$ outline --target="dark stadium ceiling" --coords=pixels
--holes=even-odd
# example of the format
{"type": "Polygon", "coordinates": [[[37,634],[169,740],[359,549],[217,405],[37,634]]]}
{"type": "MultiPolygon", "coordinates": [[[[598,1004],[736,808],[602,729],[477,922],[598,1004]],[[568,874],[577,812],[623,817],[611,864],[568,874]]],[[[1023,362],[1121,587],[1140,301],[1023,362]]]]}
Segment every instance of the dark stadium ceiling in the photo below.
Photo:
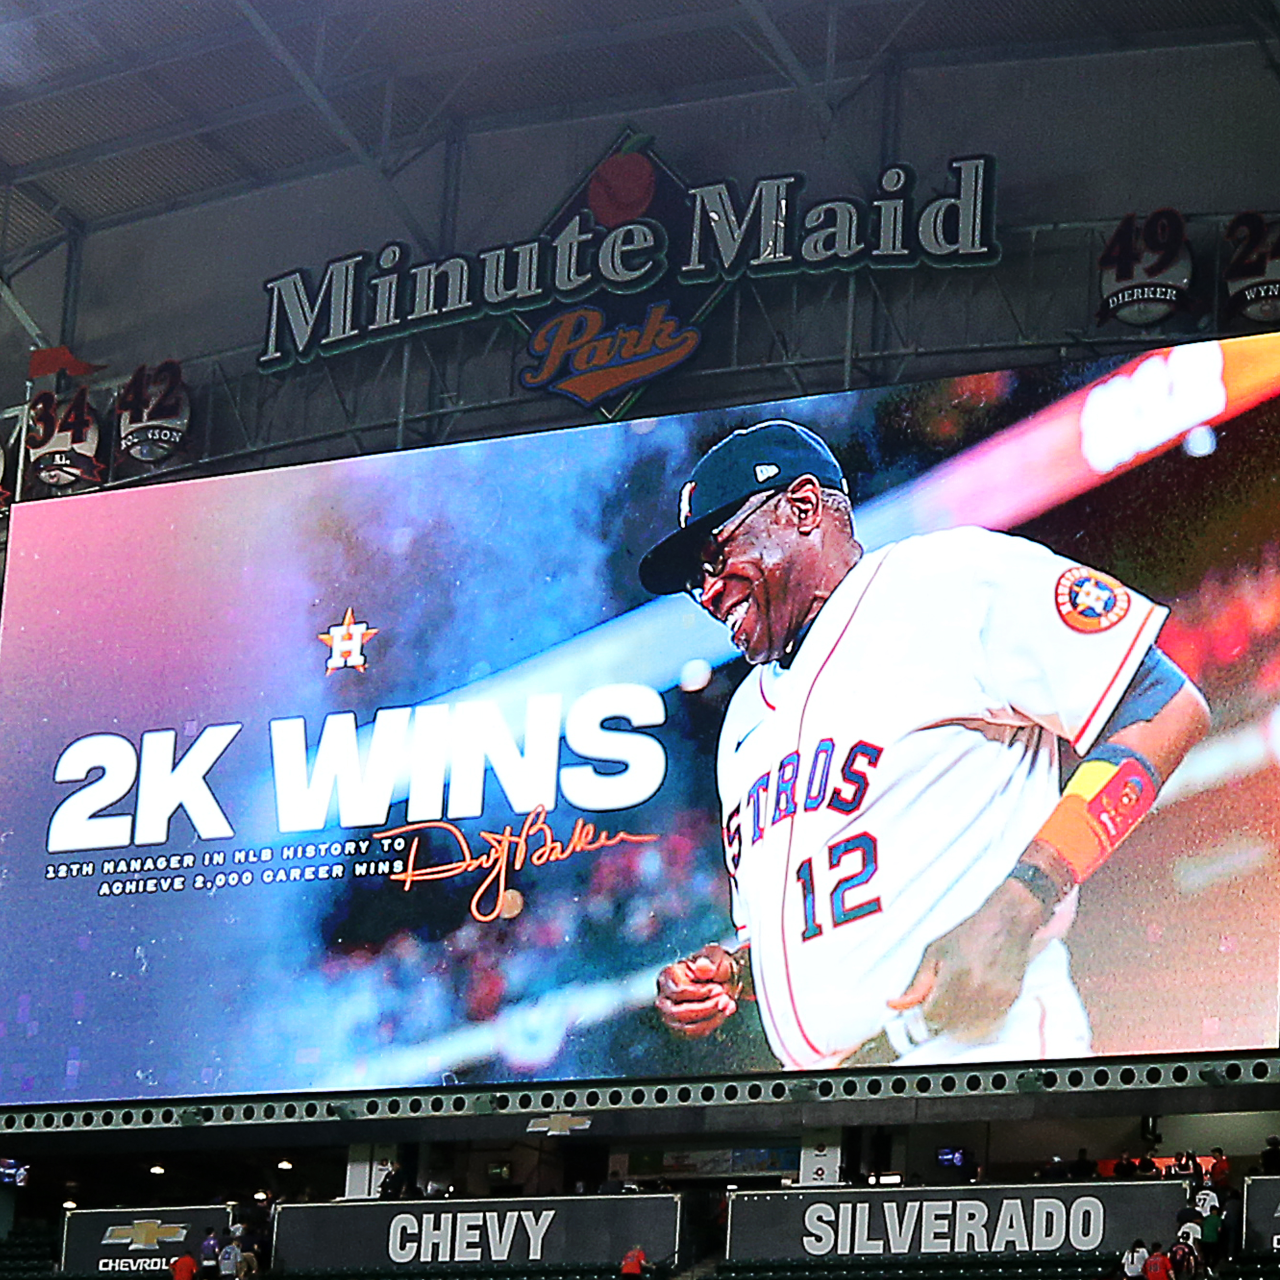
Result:
{"type": "Polygon", "coordinates": [[[397,173],[447,138],[786,87],[805,95],[821,127],[848,96],[860,91],[888,64],[1081,54],[1093,51],[1253,41],[1280,75],[1280,14],[1273,0],[857,0],[648,0],[639,6],[606,0],[218,0],[0,0],[0,271],[7,278],[63,239],[353,164],[369,167],[422,245],[427,237],[394,187],[397,173]]]}

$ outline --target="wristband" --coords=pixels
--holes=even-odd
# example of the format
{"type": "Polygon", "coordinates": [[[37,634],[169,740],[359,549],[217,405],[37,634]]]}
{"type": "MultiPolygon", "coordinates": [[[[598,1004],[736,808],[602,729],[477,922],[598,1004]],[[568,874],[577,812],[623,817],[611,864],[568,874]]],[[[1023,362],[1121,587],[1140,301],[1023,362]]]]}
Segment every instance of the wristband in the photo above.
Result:
{"type": "Polygon", "coordinates": [[[901,1057],[935,1038],[937,1034],[929,1027],[921,1006],[915,1006],[889,1018],[883,1029],[883,1033],[897,1056],[901,1057]]]}
{"type": "Polygon", "coordinates": [[[1046,918],[1053,913],[1063,896],[1058,886],[1047,872],[1034,864],[1023,861],[1019,861],[1006,878],[1022,883],[1041,904],[1045,910],[1046,918]]]}
{"type": "Polygon", "coordinates": [[[1112,743],[1102,746],[1089,755],[1073,773],[1059,802],[1035,838],[1054,849],[1069,867],[1075,884],[1083,882],[1107,859],[1153,805],[1159,787],[1155,770],[1140,754],[1112,743]]]}

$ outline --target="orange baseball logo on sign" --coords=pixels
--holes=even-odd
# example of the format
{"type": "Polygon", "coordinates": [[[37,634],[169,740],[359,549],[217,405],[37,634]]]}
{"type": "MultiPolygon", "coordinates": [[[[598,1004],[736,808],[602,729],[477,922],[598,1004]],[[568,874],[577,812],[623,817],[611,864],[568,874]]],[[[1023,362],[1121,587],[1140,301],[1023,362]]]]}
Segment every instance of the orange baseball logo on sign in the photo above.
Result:
{"type": "Polygon", "coordinates": [[[1059,577],[1055,592],[1055,601],[1060,616],[1069,628],[1082,633],[1094,633],[1108,630],[1119,623],[1126,615],[1130,606],[1130,594],[1116,579],[1094,570],[1078,566],[1067,570],[1059,577]]]}

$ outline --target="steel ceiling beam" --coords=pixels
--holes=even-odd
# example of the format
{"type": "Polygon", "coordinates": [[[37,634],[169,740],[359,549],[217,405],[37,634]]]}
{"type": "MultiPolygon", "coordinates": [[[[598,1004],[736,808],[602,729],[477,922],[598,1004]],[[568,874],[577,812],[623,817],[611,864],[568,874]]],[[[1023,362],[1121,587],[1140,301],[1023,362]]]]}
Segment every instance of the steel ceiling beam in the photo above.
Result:
{"type": "MultiPolygon", "coordinates": [[[[484,61],[495,63],[568,51],[624,46],[672,35],[717,28],[742,21],[736,6],[721,10],[632,23],[618,27],[582,32],[570,32],[537,40],[480,47],[438,55],[414,64],[424,77],[441,68],[484,61]]],[[[84,67],[46,80],[25,93],[0,93],[0,110],[33,104],[177,62],[197,58],[246,43],[253,35],[240,24],[231,28],[84,67]]],[[[280,37],[315,24],[312,18],[271,18],[271,29],[280,37]]],[[[774,11],[784,13],[804,8],[815,0],[781,0],[774,11]]],[[[34,14],[0,24],[0,34],[10,25],[25,25],[44,15],[34,14]]],[[[334,16],[356,5],[329,8],[321,19],[326,23],[334,16]]],[[[79,0],[64,7],[69,11],[84,7],[93,0],[79,0]]],[[[855,7],[854,0],[844,0],[842,7],[855,7]]]]}
{"type": "MultiPolygon", "coordinates": [[[[413,69],[425,79],[440,69],[483,62],[492,64],[569,52],[622,47],[666,37],[738,25],[744,16],[740,4],[713,11],[676,15],[594,30],[569,32],[533,40],[465,48],[416,61],[413,69]]],[[[185,41],[90,66],[46,80],[28,93],[0,95],[0,109],[28,105],[165,65],[199,57],[244,43],[250,35],[241,25],[185,41]]],[[[0,31],[89,6],[94,0],[78,0],[19,18],[0,21],[0,31]]],[[[820,0],[777,0],[768,10],[773,19],[814,6],[820,0]]],[[[272,30],[281,36],[313,24],[313,18],[271,18],[272,30]]],[[[1178,43],[1218,42],[1225,28],[1217,28],[1179,33],[1178,43]]],[[[911,0],[833,0],[837,12],[852,11],[874,3],[904,5],[911,0]]],[[[325,13],[326,20],[349,11],[365,11],[365,2],[331,6],[325,13]]],[[[1110,38],[1107,49],[1148,47],[1145,41],[1110,38]]],[[[1229,29],[1236,39],[1244,28],[1243,24],[1229,29]]],[[[992,50],[983,50],[983,59],[991,59],[992,50]]],[[[1166,42],[1163,37],[1156,37],[1155,48],[1166,42]]],[[[1089,51],[1089,43],[1072,42],[1089,51]]],[[[405,6],[393,3],[388,11],[405,6]]]]}
{"type": "Polygon", "coordinates": [[[13,30],[40,21],[63,16],[90,7],[97,0],[62,0],[62,3],[50,3],[38,10],[17,16],[0,20],[0,35],[6,34],[13,30]]]}
{"type": "Polygon", "coordinates": [[[1242,0],[1242,8],[1248,21],[1254,30],[1258,47],[1268,67],[1276,78],[1280,80],[1280,62],[1271,48],[1271,41],[1280,37],[1280,17],[1274,4],[1267,0],[1242,0]]]}
{"type": "MultiPolygon", "coordinates": [[[[0,111],[37,104],[54,98],[101,85],[177,62],[198,59],[223,50],[247,43],[253,37],[238,23],[235,27],[133,53],[120,54],[42,81],[27,92],[0,92],[0,111]]],[[[283,33],[308,25],[310,20],[294,18],[278,24],[276,29],[283,33]]],[[[6,24],[0,23],[0,34],[6,24]]]]}
{"type": "MultiPolygon", "coordinates": [[[[485,135],[553,124],[615,119],[650,110],[724,100],[753,94],[783,92],[774,73],[690,85],[676,92],[650,91],[537,109],[463,117],[451,122],[440,121],[424,134],[418,129],[392,139],[391,154],[408,146],[422,152],[443,140],[451,128],[465,135],[485,135]]],[[[173,199],[159,201],[93,221],[85,228],[90,232],[126,226],[170,213],[210,205],[265,189],[346,169],[358,161],[350,152],[323,157],[273,172],[262,181],[240,180],[173,199]]],[[[1070,41],[1017,48],[976,49],[947,54],[916,54],[902,56],[903,69],[925,66],[1049,59],[1117,53],[1112,42],[1096,40],[1090,42],[1070,41]]],[[[1246,45],[1254,47],[1254,40],[1237,28],[1215,29],[1207,38],[1190,38],[1187,32],[1159,33],[1149,39],[1151,48],[1166,48],[1246,45]]],[[[865,60],[835,66],[832,84],[836,91],[854,87],[869,69],[865,60]]],[[[220,127],[221,118],[212,117],[210,127],[220,127]]]]}
{"type": "MultiPolygon", "coordinates": [[[[30,195],[31,183],[47,175],[133,153],[153,146],[187,139],[207,133],[257,120],[305,105],[305,95],[295,90],[250,102],[197,120],[186,115],[150,129],[132,132],[127,136],[86,145],[8,169],[7,179],[0,171],[0,180],[19,185],[30,195]]],[[[375,82],[378,77],[372,70],[342,81],[329,88],[341,92],[375,82]]]]}
{"type": "Polygon", "coordinates": [[[6,275],[10,281],[51,252],[65,244],[67,237],[67,232],[60,232],[54,235],[30,244],[0,264],[0,274],[6,275]]]}
{"type": "MultiPolygon", "coordinates": [[[[36,183],[32,182],[22,187],[22,195],[59,224],[67,233],[79,233],[84,231],[85,223],[59,199],[36,183]]],[[[0,187],[16,187],[18,183],[15,170],[0,159],[0,187]]]]}
{"type": "Polygon", "coordinates": [[[893,59],[895,41],[901,33],[924,7],[928,0],[917,0],[916,4],[900,21],[882,43],[872,56],[862,76],[840,100],[838,105],[843,106],[850,102],[875,75],[893,59]]]}
{"type": "Polygon", "coordinates": [[[1227,47],[1254,43],[1251,32],[1244,22],[1207,28],[1164,30],[1123,38],[1081,37],[1058,40],[970,47],[962,50],[930,50],[899,54],[904,68],[935,66],[959,66],[1019,62],[1046,61],[1064,58],[1108,56],[1191,48],[1227,47]]]}
{"type": "MultiPolygon", "coordinates": [[[[528,40],[449,51],[415,62],[415,70],[424,75],[458,65],[468,65],[478,62],[491,64],[597,50],[620,48],[670,37],[738,26],[743,23],[744,13],[740,4],[735,3],[723,9],[672,15],[593,30],[574,31],[528,40]]],[[[776,14],[785,14],[812,6],[816,0],[779,0],[772,8],[776,14]]],[[[906,0],[890,0],[901,4],[906,0]]]]}
{"type": "Polygon", "coordinates": [[[236,7],[259,35],[269,51],[286,69],[333,134],[343,145],[373,176],[381,193],[406,227],[420,251],[432,257],[434,253],[431,240],[414,212],[374,155],[360,141],[333,106],[321,88],[296,58],[249,0],[232,0],[236,7]]]}
{"type": "Polygon", "coordinates": [[[413,163],[441,140],[435,127],[440,120],[451,101],[479,68],[474,66],[465,70],[434,105],[428,115],[416,127],[412,133],[397,142],[393,141],[383,151],[390,156],[393,145],[396,153],[390,171],[394,176],[413,163]]]}
{"type": "Polygon", "coordinates": [[[799,91],[818,121],[820,133],[825,138],[834,120],[834,114],[819,88],[810,76],[789,42],[778,27],[772,15],[761,0],[739,0],[738,7],[755,24],[778,59],[787,77],[799,91]]]}
{"type": "Polygon", "coordinates": [[[43,331],[4,278],[0,275],[0,300],[15,317],[34,343],[41,347],[47,347],[51,345],[43,331]]]}
{"type": "Polygon", "coordinates": [[[245,178],[232,181],[204,191],[193,192],[176,198],[164,199],[97,219],[87,225],[89,234],[128,226],[173,213],[199,208],[281,186],[349,169],[359,162],[347,152],[336,152],[326,156],[274,171],[262,179],[245,178]]]}

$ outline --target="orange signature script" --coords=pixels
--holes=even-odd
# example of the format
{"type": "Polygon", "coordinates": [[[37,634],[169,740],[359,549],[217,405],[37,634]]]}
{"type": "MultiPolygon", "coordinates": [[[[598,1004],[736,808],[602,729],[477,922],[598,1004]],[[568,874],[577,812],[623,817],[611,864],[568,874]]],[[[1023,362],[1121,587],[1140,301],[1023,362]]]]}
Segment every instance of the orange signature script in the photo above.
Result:
{"type": "Polygon", "coordinates": [[[447,879],[474,872],[485,872],[470,901],[471,916],[480,923],[492,922],[501,912],[509,873],[520,871],[527,864],[536,867],[567,859],[576,853],[596,851],[626,843],[649,843],[658,839],[657,834],[597,831],[595,825],[578,817],[567,843],[557,839],[546,821],[546,807],[538,806],[526,816],[518,833],[508,824],[501,832],[479,832],[488,849],[474,856],[466,836],[455,824],[442,820],[431,820],[376,833],[376,837],[411,836],[404,870],[388,876],[409,891],[414,884],[447,879]],[[456,854],[450,861],[418,865],[422,832],[443,831],[455,842],[456,854]],[[483,903],[492,889],[492,903],[488,908],[483,903]]]}

